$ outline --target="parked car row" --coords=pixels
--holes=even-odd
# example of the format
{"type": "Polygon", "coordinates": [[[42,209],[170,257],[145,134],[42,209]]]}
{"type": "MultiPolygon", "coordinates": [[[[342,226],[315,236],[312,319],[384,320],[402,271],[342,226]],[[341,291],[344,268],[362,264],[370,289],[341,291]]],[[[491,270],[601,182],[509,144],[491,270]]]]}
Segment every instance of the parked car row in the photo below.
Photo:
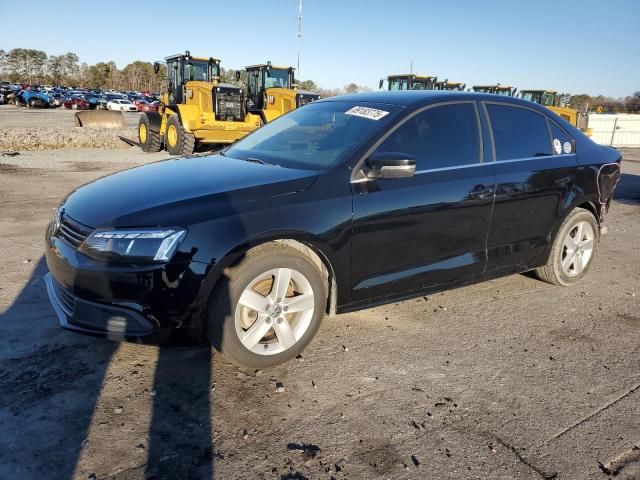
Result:
{"type": "Polygon", "coordinates": [[[159,94],[144,92],[116,91],[112,90],[106,91],[82,89],[72,89],[64,87],[41,86],[18,84],[11,84],[7,82],[0,82],[0,104],[11,103],[17,106],[25,106],[31,108],[54,108],[62,106],[67,109],[81,110],[98,109],[132,112],[152,112],[158,110],[159,103],[158,98],[159,94]]]}

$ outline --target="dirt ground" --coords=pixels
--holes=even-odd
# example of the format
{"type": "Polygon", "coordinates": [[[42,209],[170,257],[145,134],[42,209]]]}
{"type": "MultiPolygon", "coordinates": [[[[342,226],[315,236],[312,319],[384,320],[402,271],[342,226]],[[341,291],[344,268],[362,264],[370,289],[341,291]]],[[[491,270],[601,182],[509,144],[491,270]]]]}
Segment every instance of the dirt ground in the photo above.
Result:
{"type": "Polygon", "coordinates": [[[46,297],[42,276],[46,270],[42,257],[44,229],[60,199],[73,188],[102,175],[151,160],[166,158],[166,154],[146,155],[134,148],[125,150],[73,150],[25,152],[15,157],[0,157],[0,261],[4,266],[0,281],[0,479],[71,478],[84,479],[203,478],[238,479],[541,479],[640,479],[640,151],[626,151],[623,175],[593,269],[580,285],[569,288],[555,287],[521,274],[431,296],[325,319],[317,337],[298,360],[266,371],[241,371],[207,348],[145,346],[115,343],[62,331],[46,297]],[[284,392],[276,392],[276,381],[284,384],[284,392]]]}
{"type": "Polygon", "coordinates": [[[136,129],[140,113],[125,112],[126,128],[108,129],[87,128],[75,127],[75,111],[63,108],[56,108],[46,109],[19,107],[8,104],[0,106],[0,151],[21,150],[19,151],[32,150],[82,148],[120,148],[125,149],[129,146],[117,137],[122,136],[136,140],[136,129]]]}

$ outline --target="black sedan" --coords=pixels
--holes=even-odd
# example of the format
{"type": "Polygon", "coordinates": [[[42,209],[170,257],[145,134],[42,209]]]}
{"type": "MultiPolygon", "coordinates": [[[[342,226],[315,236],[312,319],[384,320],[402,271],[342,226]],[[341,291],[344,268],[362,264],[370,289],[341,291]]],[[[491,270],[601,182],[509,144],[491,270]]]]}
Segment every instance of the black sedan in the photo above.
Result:
{"type": "Polygon", "coordinates": [[[277,364],[296,356],[314,336],[324,315],[351,311],[533,269],[541,279],[559,285],[573,285],[587,273],[595,255],[605,218],[620,171],[621,154],[615,149],[598,145],[555,114],[539,105],[508,97],[462,92],[408,91],[349,95],[313,102],[270,123],[220,153],[207,156],[167,160],[124,171],[78,188],[63,200],[46,232],[47,285],[51,302],[64,328],[115,339],[155,341],[176,329],[210,342],[235,364],[258,368],[277,364]]]}

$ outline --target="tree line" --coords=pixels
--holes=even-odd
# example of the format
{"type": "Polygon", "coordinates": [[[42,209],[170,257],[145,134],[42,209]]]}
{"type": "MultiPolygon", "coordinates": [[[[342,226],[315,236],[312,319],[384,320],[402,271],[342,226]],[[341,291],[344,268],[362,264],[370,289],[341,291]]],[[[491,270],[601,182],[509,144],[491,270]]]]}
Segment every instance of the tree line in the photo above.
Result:
{"type": "MultiPolygon", "coordinates": [[[[128,64],[122,69],[118,69],[114,61],[99,62],[91,66],[84,62],[80,63],[78,55],[72,52],[59,55],[49,55],[43,50],[16,48],[6,52],[0,48],[0,79],[36,85],[50,84],[97,89],[107,89],[141,91],[161,91],[166,73],[166,66],[162,65],[159,74],[155,74],[152,63],[138,60],[128,64]]],[[[625,98],[614,98],[600,95],[592,96],[586,94],[572,95],[569,104],[575,108],[584,108],[587,104],[590,110],[609,112],[640,112],[640,90],[625,98]]],[[[333,96],[345,93],[353,93],[371,90],[370,88],[351,83],[341,88],[327,89],[320,86],[311,79],[298,82],[301,89],[317,92],[323,97],[333,96]]],[[[241,85],[246,84],[246,72],[242,69],[240,81],[235,81],[235,69],[221,69],[221,78],[223,82],[241,85]]]]}

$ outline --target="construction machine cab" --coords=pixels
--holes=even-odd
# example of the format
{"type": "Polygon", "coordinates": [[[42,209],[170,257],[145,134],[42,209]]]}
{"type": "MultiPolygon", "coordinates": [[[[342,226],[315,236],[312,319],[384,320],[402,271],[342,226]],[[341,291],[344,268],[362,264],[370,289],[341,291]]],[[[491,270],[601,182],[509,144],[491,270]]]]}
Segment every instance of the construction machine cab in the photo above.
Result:
{"type": "Polygon", "coordinates": [[[451,82],[446,79],[442,81],[436,81],[434,84],[434,89],[439,90],[462,91],[466,88],[466,84],[461,82],[451,82]]]}
{"type": "Polygon", "coordinates": [[[265,64],[259,64],[246,67],[247,77],[247,98],[249,109],[254,109],[261,110],[265,108],[265,104],[268,102],[267,89],[272,88],[292,89],[294,82],[294,69],[291,67],[275,67],[269,63],[265,64]]]}
{"type": "Polygon", "coordinates": [[[300,107],[312,101],[319,99],[319,94],[298,89],[294,79],[294,67],[273,66],[270,61],[265,64],[258,64],[245,67],[247,75],[247,107],[249,112],[260,116],[262,123],[266,123],[290,111],[300,107]]]}
{"type": "MultiPolygon", "coordinates": [[[[410,74],[401,74],[397,75],[391,75],[387,77],[388,85],[388,90],[433,90],[438,77],[410,74]]],[[[379,86],[382,87],[382,79],[379,86]]]]}
{"type": "Polygon", "coordinates": [[[521,98],[527,100],[549,107],[559,107],[561,103],[561,97],[556,91],[546,90],[523,90],[519,93],[521,98]]]}
{"type": "Polygon", "coordinates": [[[481,85],[473,86],[472,88],[473,92],[494,94],[514,97],[518,89],[513,87],[503,85],[499,84],[493,85],[481,85]]]}
{"type": "Polygon", "coordinates": [[[214,83],[218,81],[220,77],[220,60],[210,57],[209,59],[192,57],[188,50],[184,54],[174,55],[166,58],[167,72],[167,86],[168,102],[178,104],[184,103],[185,86],[188,81],[200,81],[214,83]]]}

